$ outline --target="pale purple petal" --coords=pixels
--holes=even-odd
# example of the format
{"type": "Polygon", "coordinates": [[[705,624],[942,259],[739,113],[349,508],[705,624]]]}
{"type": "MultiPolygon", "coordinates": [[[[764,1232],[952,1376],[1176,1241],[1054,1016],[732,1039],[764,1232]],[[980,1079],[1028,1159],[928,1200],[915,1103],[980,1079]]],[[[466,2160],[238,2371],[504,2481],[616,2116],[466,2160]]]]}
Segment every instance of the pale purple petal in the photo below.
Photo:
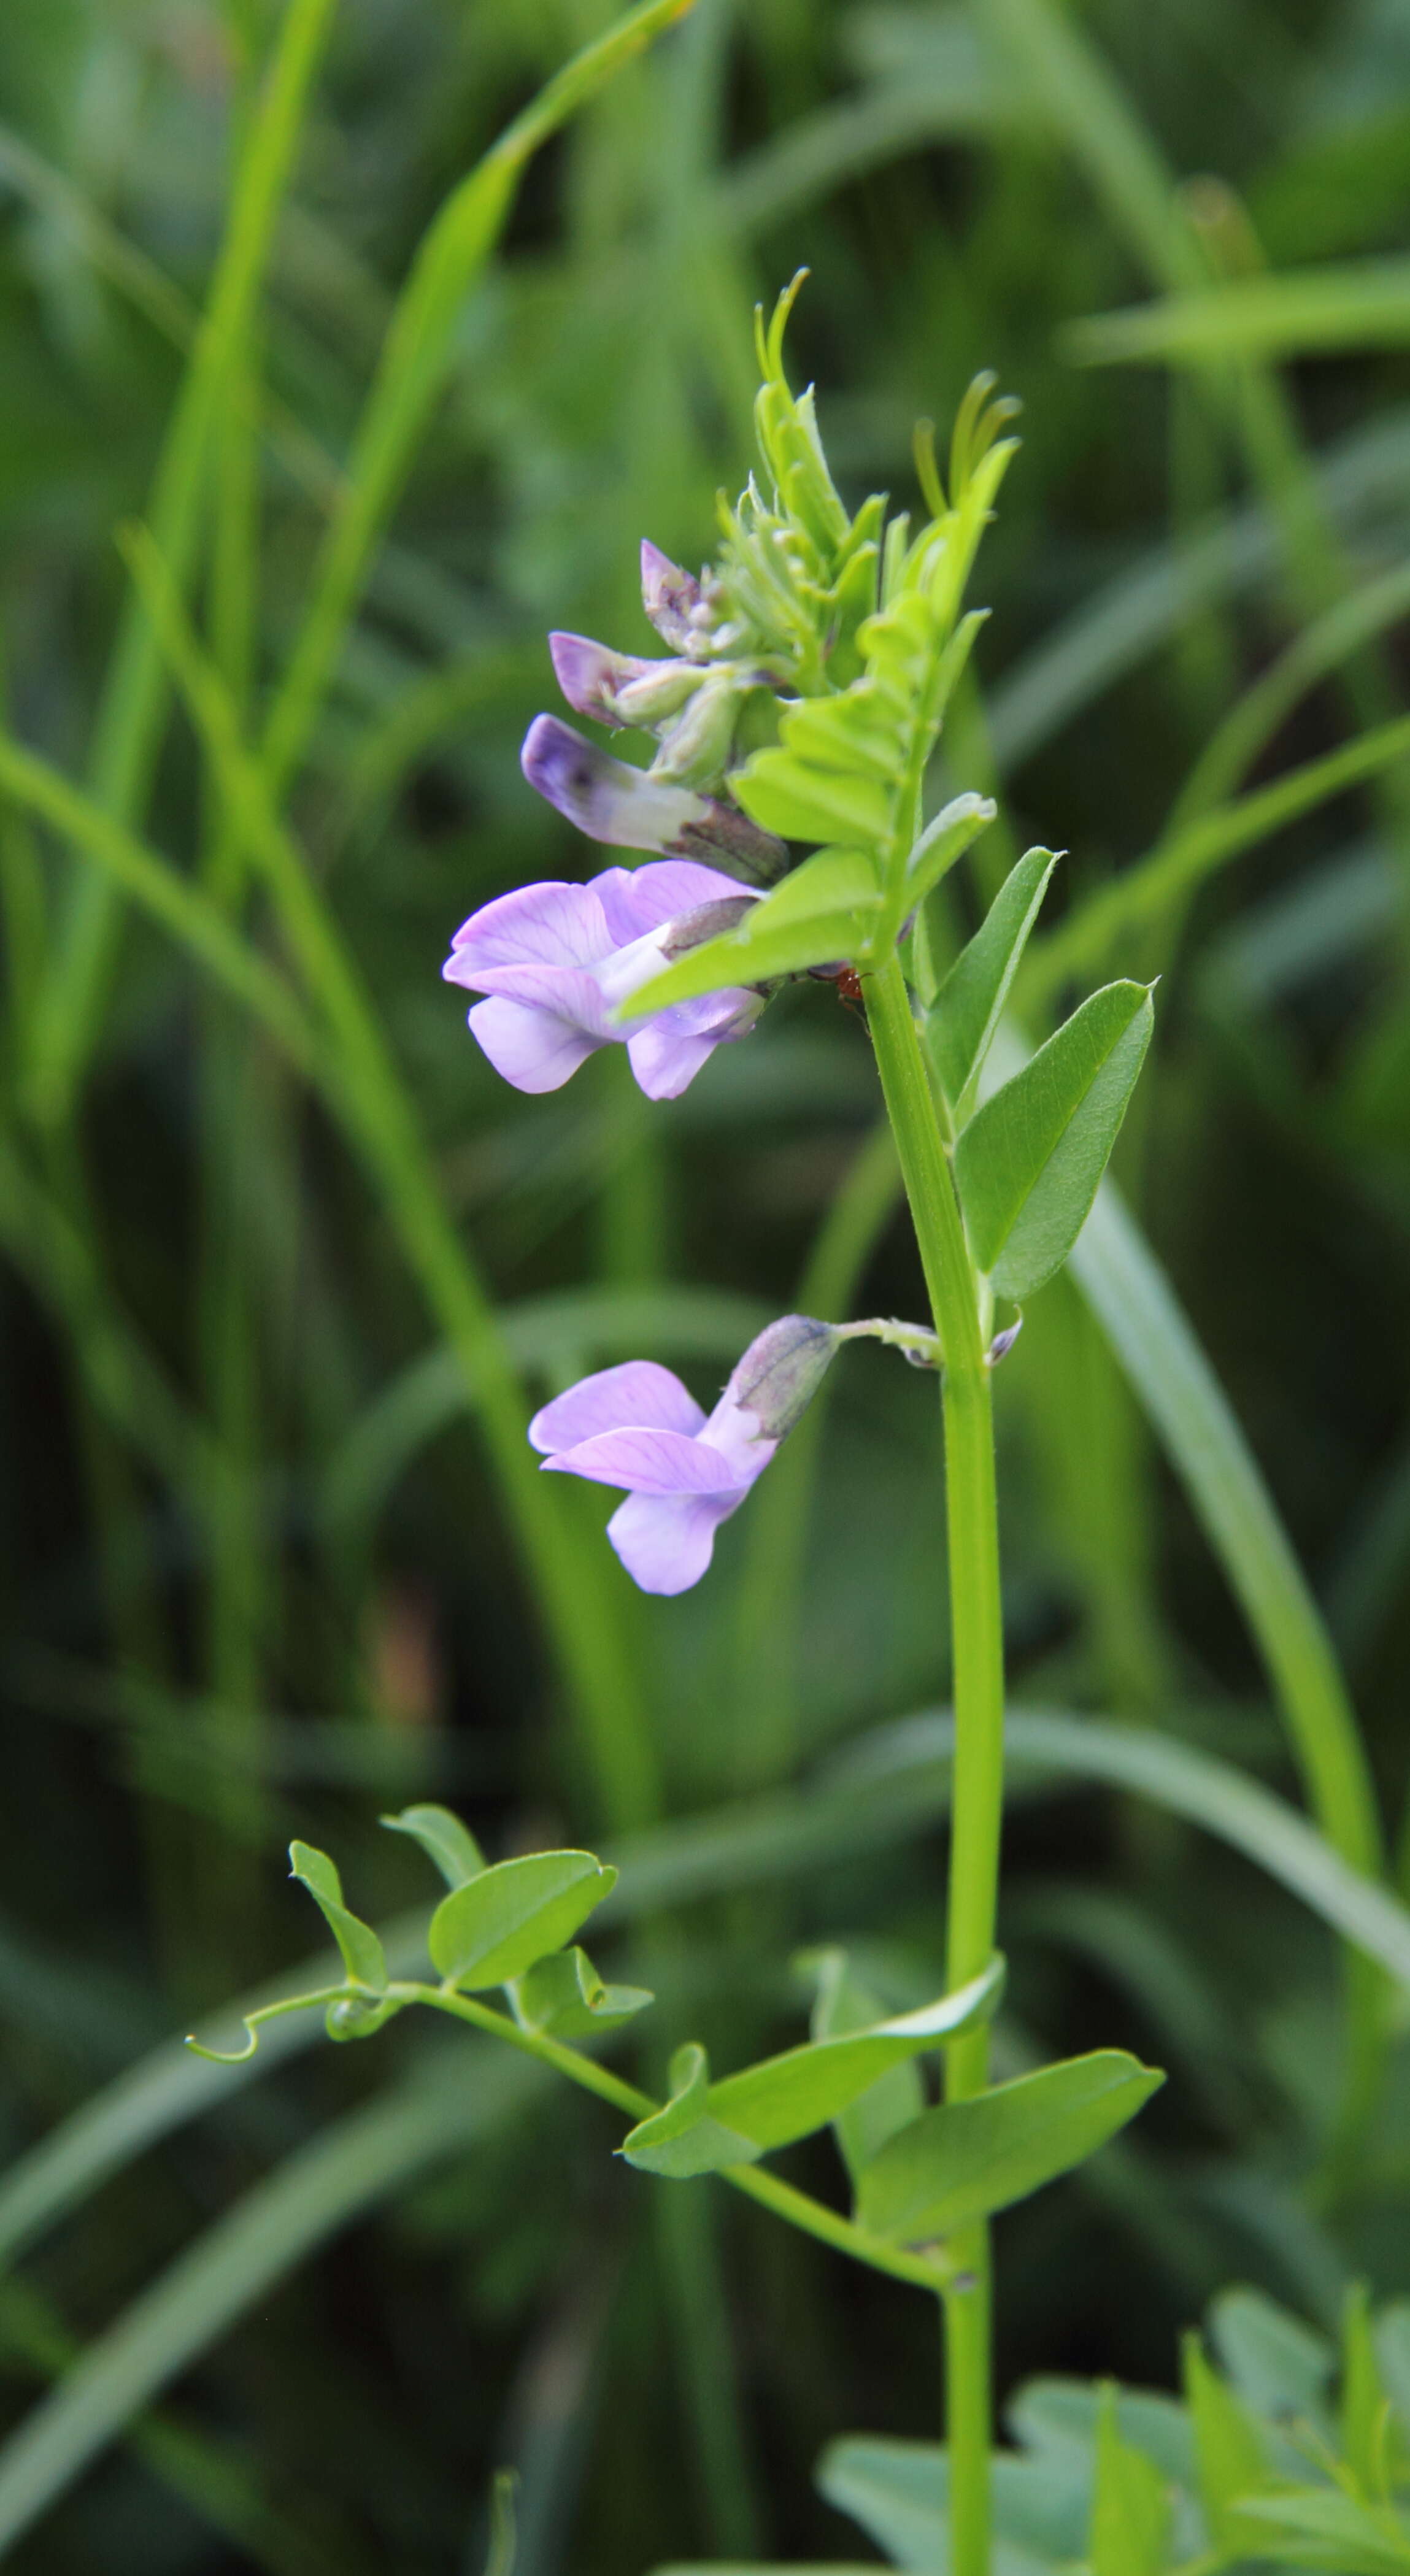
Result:
{"type": "Polygon", "coordinates": [[[444,973],[447,979],[475,988],[477,968],[531,963],[587,968],[609,954],[618,941],[608,924],[594,886],[549,881],[518,888],[478,909],[456,932],[444,973]]]}
{"type": "Polygon", "coordinates": [[[621,847],[661,850],[676,841],[689,826],[709,823],[711,800],[660,782],[591,745],[554,716],[539,715],[527,731],[520,763],[530,785],[590,838],[621,847]]]}
{"type": "Polygon", "coordinates": [[[727,1387],[700,1435],[701,1445],[716,1448],[738,1481],[750,1485],[770,1462],[780,1444],[776,1438],[764,1438],[758,1415],[738,1402],[727,1387]]]}
{"type": "Polygon", "coordinates": [[[618,653],[591,639],[561,630],[549,633],[548,643],[554,671],[564,698],[576,712],[610,725],[619,725],[625,720],[615,712],[613,701],[618,691],[632,679],[644,677],[656,667],[651,661],[618,653]]]}
{"type": "Polygon", "coordinates": [[[662,637],[676,652],[684,649],[693,637],[692,612],[701,606],[703,594],[699,581],[672,562],[664,553],[648,540],[641,541],[641,577],[643,602],[648,619],[662,637]]]}
{"type": "Polygon", "coordinates": [[[674,1373],[651,1361],[630,1361],[591,1374],[540,1410],[528,1427],[528,1439],[544,1455],[576,1445],[604,1432],[624,1428],[656,1428],[692,1436],[704,1425],[705,1413],[674,1373]]]}
{"type": "Polygon", "coordinates": [[[607,1524],[607,1536],[626,1571],[645,1593],[674,1597],[695,1585],[710,1567],[716,1529],[744,1497],[659,1497],[633,1493],[622,1503],[607,1524]]]}
{"type": "Polygon", "coordinates": [[[743,1480],[719,1449],[707,1447],[703,1440],[665,1429],[624,1428],[600,1433],[544,1460],[545,1469],[580,1475],[592,1481],[618,1485],[632,1492],[651,1494],[719,1494],[738,1490],[743,1480]]]}
{"type": "Polygon", "coordinates": [[[605,1000],[596,975],[584,970],[528,964],[480,968],[476,974],[474,988],[551,1014],[574,1026],[596,1044],[607,1043],[619,1034],[612,1022],[609,1005],[605,1000]]]}
{"type": "Polygon", "coordinates": [[[606,870],[590,880],[590,888],[599,902],[614,945],[625,944],[704,904],[739,897],[739,883],[715,870],[684,860],[661,860],[635,869],[617,868],[606,870]]]}
{"type": "Polygon", "coordinates": [[[468,1014],[470,1029],[488,1060],[505,1080],[525,1093],[540,1094],[561,1088],[589,1055],[606,1041],[547,1011],[509,999],[495,997],[478,1003],[468,1014]]]}
{"type": "Polygon", "coordinates": [[[653,1101],[680,1097],[708,1060],[719,1040],[713,1035],[697,1035],[672,1026],[669,1011],[649,1023],[626,1041],[631,1070],[643,1094],[653,1101]]]}

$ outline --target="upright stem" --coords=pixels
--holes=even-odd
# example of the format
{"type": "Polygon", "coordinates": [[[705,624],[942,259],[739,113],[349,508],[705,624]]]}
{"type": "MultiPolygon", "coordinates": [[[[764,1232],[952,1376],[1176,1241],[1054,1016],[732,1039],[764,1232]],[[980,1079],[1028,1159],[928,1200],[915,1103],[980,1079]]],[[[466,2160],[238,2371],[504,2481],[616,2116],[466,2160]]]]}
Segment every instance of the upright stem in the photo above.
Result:
{"type": "MultiPolygon", "coordinates": [[[[955,1737],[948,1904],[947,1985],[953,1990],[985,1967],[993,1951],[1002,1817],[1004,1688],[996,1494],[989,1378],[979,1286],[970,1257],[904,978],[895,956],[863,982],[882,1087],[897,1146],[944,1364],[943,1402],[955,1737]]],[[[990,2564],[991,2300],[988,2228],[982,2222],[957,2234],[949,2247],[958,2269],[944,2296],[951,2576],[988,2576],[990,2564]]],[[[987,2033],[983,2025],[951,2044],[946,2053],[946,2098],[960,2101],[984,2091],[988,2078],[987,2033]]]]}

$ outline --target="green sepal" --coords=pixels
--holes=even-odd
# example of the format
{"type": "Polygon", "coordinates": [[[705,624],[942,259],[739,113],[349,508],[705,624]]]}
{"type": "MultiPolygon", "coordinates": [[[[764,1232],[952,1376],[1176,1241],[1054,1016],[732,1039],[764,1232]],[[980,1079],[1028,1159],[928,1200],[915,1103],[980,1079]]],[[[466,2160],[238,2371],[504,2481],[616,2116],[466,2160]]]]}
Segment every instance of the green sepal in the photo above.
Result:
{"type": "Polygon", "coordinates": [[[408,1807],[394,1815],[384,1815],[378,1820],[385,1828],[409,1836],[420,1844],[451,1890],[456,1890],[484,1872],[487,1863],[475,1837],[455,1813],[435,1803],[422,1803],[408,1807]]]}
{"type": "Polygon", "coordinates": [[[529,1855],[494,1865],[444,1898],[432,1918],[428,1938],[433,1963],[446,1982],[471,1992],[509,1982],[564,1945],[615,1884],[617,1872],[586,1852],[563,1851],[529,1855]]]}
{"type": "Polygon", "coordinates": [[[1147,1048],[1153,1023],[1150,987],[1123,980],[1092,995],[1021,1069],[982,1105],[958,1138],[954,1169],[974,1259],[999,1294],[1020,1302],[1046,1283],[1070,1253],[1091,1208],[1147,1048]]]}
{"type": "Polygon", "coordinates": [[[1099,2405],[1089,2555],[1091,2576],[1162,2576],[1168,2565],[1167,2548],[1170,2520],[1170,2498],[1166,2482],[1154,2462],[1123,2439],[1118,2423],[1116,2387],[1109,2382],[1102,2388],[1099,2405]]]}
{"type": "Polygon", "coordinates": [[[957,1110],[980,1068],[996,1030],[1022,954],[1056,862],[1056,855],[1037,847],[1027,852],[1010,872],[979,930],[963,949],[946,978],[927,1017],[926,1032],[933,1064],[949,1102],[957,1110]]]}
{"type": "Polygon", "coordinates": [[[306,1888],[320,1908],[339,1948],[349,1981],[379,1996],[385,1989],[389,1978],[381,1942],[372,1928],[354,1915],[344,1904],[339,1873],[332,1859],[319,1850],[296,1839],[289,1847],[290,1875],[306,1888]]]}
{"type": "Polygon", "coordinates": [[[858,2178],[858,2216],[866,2227],[889,2242],[925,2245],[1019,2200],[1080,2163],[1133,2118],[1165,2078],[1122,2051],[1107,2050],[1055,2064],[969,2100],[933,2108],[892,2137],[858,2178]]]}
{"type": "Polygon", "coordinates": [[[656,2000],[650,1990],[605,1983],[582,1948],[574,1947],[542,1959],[517,1979],[511,1989],[511,2001],[520,2026],[531,2032],[567,2039],[605,2032],[627,2021],[656,2000]]]}
{"type": "Polygon", "coordinates": [[[709,2074],[707,2052],[697,2043],[687,2043],[672,2056],[669,2071],[670,2098],[664,2107],[630,2131],[617,2152],[637,2168],[671,2179],[684,2179],[758,2160],[761,2150],[753,2142],[730,2131],[709,2115],[709,2074]]]}

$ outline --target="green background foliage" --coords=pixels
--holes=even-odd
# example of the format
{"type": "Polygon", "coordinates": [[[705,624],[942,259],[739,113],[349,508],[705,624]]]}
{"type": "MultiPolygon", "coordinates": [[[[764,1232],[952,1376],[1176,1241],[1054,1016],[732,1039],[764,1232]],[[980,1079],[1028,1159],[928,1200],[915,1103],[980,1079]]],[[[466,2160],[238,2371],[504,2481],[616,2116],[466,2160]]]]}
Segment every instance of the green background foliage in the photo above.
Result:
{"type": "MultiPolygon", "coordinates": [[[[370,2050],[323,2048],[318,2017],[274,2021],[238,2069],[182,2056],[183,2027],[238,2047],[242,2011],[337,1973],[280,1855],[294,1832],[329,1850],[400,1977],[424,1951],[425,1864],[377,1811],[446,1797],[495,1861],[585,1842],[621,1871],[591,1928],[593,1968],[657,1996],[614,2048],[658,2098],[677,2045],[704,2042],[716,2080],[803,2037],[811,1990],[793,1952],[842,1942],[876,2016],[925,2004],[940,1986],[947,1667],[934,1403],[886,1353],[852,1350],[684,1599],[641,1599],[601,1542],[609,1498],[537,1476],[522,1421],[586,1368],[656,1356],[709,1399],[771,1314],[922,1310],[864,1030],[824,986],[796,986],[677,1103],[650,1108],[613,1051],[540,1100],[495,1080],[437,975],[452,930],[479,901],[591,855],[521,781],[518,741],[553,692],[548,625],[650,649],[635,587],[639,537],[698,564],[750,461],[753,303],[811,267],[788,334],[849,512],[877,488],[915,508],[914,419],[948,424],[980,367],[1025,407],[972,597],[993,608],[949,713],[926,804],[993,792],[1001,808],[926,909],[937,986],[1026,845],[1066,851],[1012,987],[1028,1045],[1113,975],[1160,981],[1155,1034],[1105,1200],[997,1377],[1014,1773],[996,2073],[1117,2046],[1171,2074],[1137,2128],[998,2223],[1002,2387],[1043,2369],[1175,2386],[1178,2336],[1236,2279],[1335,2333],[1351,2277],[1407,2294],[1407,2066],[1380,1972],[1406,1980],[1405,1917],[1362,1880],[1405,1842],[1404,1667],[1410,1640],[1410,897],[1403,635],[1410,472],[1404,224],[1410,25],[1400,0],[1068,8],[1059,0],[705,0],[655,47],[529,103],[612,19],[595,0],[8,0],[0,36],[0,911],[6,981],[0,1113],[6,1798],[0,1941],[0,2345],[14,2430],[0,2452],[0,2545],[25,2569],[424,2576],[484,2561],[492,2470],[518,2467],[520,2576],[857,2548],[810,2473],[838,2431],[932,2439],[936,2373],[929,2303],[787,2233],[713,2181],[663,2185],[614,2158],[621,2122],[484,2042],[403,2016],[370,2050]]],[[[840,2202],[834,2147],[812,2138],[782,2168],[840,2202]]]]}

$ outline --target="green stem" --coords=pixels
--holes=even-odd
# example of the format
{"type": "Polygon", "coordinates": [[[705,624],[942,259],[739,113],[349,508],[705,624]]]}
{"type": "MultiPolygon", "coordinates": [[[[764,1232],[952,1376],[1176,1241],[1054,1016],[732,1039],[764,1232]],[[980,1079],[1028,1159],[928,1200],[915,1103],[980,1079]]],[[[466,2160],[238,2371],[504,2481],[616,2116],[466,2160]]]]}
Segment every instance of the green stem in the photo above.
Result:
{"type": "MultiPolygon", "coordinates": [[[[720,2179],[818,2241],[900,2281],[935,2292],[948,2277],[949,2263],[931,2254],[910,2253],[888,2243],[777,2177],[748,2164],[721,2169],[720,2179]]],[[[395,1980],[386,1989],[387,2000],[398,2005],[417,2003],[446,2013],[506,2042],[640,2122],[660,2110],[660,2103],[595,2061],[545,2034],[528,2031],[501,2012],[453,1989],[395,1980]]]]}
{"type": "MultiPolygon", "coordinates": [[[[953,1989],[982,1970],[993,1952],[1002,1818],[1004,1677],[992,1417],[980,1291],[971,1261],[902,971],[895,956],[863,982],[882,1088],[896,1142],[945,1368],[943,1398],[954,1708],[956,1732],[948,1898],[947,1985],[953,1989]]],[[[991,2300],[988,2230],[982,2223],[956,2233],[950,2247],[957,2271],[944,2296],[950,2495],[950,2543],[952,2576],[987,2576],[990,2564],[991,2300]]],[[[988,2078],[987,2030],[981,2028],[951,2044],[946,2053],[946,2098],[961,2101],[984,2091],[988,2078]]]]}

